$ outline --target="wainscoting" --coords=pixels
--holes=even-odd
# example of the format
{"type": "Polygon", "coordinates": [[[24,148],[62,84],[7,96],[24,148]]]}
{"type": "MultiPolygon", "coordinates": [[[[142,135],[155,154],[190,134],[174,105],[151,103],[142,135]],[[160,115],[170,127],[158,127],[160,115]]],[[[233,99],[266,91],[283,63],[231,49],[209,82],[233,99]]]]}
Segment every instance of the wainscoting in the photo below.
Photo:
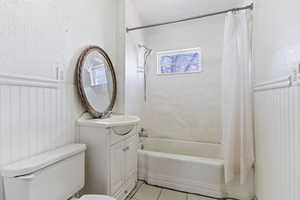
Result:
{"type": "MultiPolygon", "coordinates": [[[[60,146],[76,141],[76,119],[81,115],[82,111],[76,96],[76,89],[73,84],[69,84],[54,80],[32,77],[28,77],[16,75],[0,74],[0,163],[0,168],[5,165],[60,146]]],[[[2,188],[0,183],[0,200],[2,200],[2,188]]]]}
{"type": "Polygon", "coordinates": [[[255,122],[256,160],[256,193],[259,200],[295,200],[300,199],[299,189],[300,187],[300,139],[299,118],[300,112],[299,108],[300,98],[300,89],[298,81],[290,77],[288,78],[284,78],[271,82],[263,84],[256,88],[255,95],[255,122]]]}

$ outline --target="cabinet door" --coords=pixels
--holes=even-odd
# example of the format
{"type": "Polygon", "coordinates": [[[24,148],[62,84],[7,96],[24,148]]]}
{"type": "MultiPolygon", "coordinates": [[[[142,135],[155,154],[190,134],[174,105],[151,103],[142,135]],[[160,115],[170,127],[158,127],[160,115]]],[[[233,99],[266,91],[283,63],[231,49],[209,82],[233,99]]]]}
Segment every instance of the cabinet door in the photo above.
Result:
{"type": "Polygon", "coordinates": [[[138,139],[137,135],[136,135],[132,137],[127,139],[125,142],[125,179],[127,180],[133,173],[137,173],[137,153],[138,143],[138,139]]]}
{"type": "Polygon", "coordinates": [[[111,168],[110,175],[110,182],[111,194],[109,195],[112,195],[120,189],[124,182],[124,144],[125,143],[121,142],[111,146],[110,151],[110,164],[111,168]]]}

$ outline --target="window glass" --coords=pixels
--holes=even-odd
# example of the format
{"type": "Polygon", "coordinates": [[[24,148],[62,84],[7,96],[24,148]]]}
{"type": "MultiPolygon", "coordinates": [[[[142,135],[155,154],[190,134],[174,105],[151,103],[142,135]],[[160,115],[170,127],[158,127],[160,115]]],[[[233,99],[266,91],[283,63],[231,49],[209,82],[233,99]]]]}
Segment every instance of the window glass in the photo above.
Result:
{"type": "Polygon", "coordinates": [[[158,53],[158,74],[167,74],[186,73],[199,72],[202,70],[201,67],[201,53],[199,49],[195,49],[191,50],[182,50],[163,52],[158,53]]]}

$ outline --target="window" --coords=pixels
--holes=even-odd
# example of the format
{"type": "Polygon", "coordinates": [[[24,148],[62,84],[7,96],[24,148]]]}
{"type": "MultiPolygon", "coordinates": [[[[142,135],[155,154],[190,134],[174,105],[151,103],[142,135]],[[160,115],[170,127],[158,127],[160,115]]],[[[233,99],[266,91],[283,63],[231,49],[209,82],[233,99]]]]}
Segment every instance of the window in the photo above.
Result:
{"type": "Polygon", "coordinates": [[[172,51],[158,52],[157,55],[157,73],[160,74],[177,74],[188,73],[201,72],[202,70],[202,57],[200,48],[195,48],[193,49],[178,50],[172,51]]]}

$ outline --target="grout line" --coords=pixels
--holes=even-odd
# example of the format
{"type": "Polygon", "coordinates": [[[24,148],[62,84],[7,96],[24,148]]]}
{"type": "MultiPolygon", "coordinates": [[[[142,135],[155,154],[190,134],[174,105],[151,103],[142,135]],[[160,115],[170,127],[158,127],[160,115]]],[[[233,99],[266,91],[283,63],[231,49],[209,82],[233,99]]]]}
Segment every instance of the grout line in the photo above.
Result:
{"type": "Polygon", "coordinates": [[[164,189],[160,188],[160,192],[156,200],[159,200],[161,196],[163,190],[164,189]]]}
{"type": "MultiPolygon", "coordinates": [[[[144,180],[138,180],[144,182],[144,184],[151,186],[157,187],[158,188],[165,189],[178,192],[185,193],[186,193],[188,197],[188,194],[190,194],[203,197],[212,199],[213,200],[224,200],[224,198],[218,198],[210,196],[203,195],[195,193],[191,193],[179,190],[174,189],[161,186],[149,184],[144,180]]],[[[225,198],[225,200],[227,199],[229,198],[225,198]]]]}
{"type": "Polygon", "coordinates": [[[138,187],[138,182],[137,182],[135,187],[131,193],[127,196],[126,200],[133,200],[131,199],[135,198],[136,193],[139,191],[142,186],[142,185],[146,184],[144,182],[139,186],[138,187]]]}

